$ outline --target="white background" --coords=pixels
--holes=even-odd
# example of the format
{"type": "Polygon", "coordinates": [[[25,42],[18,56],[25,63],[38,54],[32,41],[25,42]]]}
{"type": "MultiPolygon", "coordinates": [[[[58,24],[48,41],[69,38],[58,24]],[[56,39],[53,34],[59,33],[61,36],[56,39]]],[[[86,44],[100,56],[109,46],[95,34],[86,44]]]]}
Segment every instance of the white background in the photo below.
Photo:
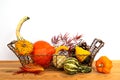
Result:
{"type": "Polygon", "coordinates": [[[79,34],[83,34],[83,39],[90,45],[92,41],[94,38],[98,38],[102,39],[105,43],[104,47],[100,50],[95,59],[99,58],[100,56],[105,55],[109,57],[110,59],[115,60],[120,59],[120,55],[119,57],[120,51],[120,41],[119,37],[120,31],[119,26],[120,28],[120,0],[58,0],[9,0],[0,0],[0,60],[17,60],[17,58],[12,51],[11,52],[7,46],[7,44],[13,40],[16,40],[15,30],[20,19],[24,17],[25,16],[29,16],[31,20],[26,21],[23,25],[21,31],[21,35],[26,39],[27,39],[33,43],[38,40],[43,40],[47,41],[51,44],[51,38],[55,35],[57,35],[61,33],[63,34],[67,32],[72,36],[76,35],[77,33],[79,34]]]}

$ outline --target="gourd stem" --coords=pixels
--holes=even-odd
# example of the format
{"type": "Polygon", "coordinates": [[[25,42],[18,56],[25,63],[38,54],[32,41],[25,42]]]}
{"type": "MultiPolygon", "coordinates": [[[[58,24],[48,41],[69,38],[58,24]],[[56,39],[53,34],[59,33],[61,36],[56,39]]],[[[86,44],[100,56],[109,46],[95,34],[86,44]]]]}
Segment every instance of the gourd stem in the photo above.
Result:
{"type": "Polygon", "coordinates": [[[16,29],[16,34],[17,40],[22,40],[23,38],[22,36],[21,38],[20,32],[20,28],[21,30],[22,25],[26,20],[31,19],[27,16],[26,16],[22,18],[19,22],[16,29]]]}
{"type": "Polygon", "coordinates": [[[100,65],[99,63],[99,67],[103,67],[105,65],[101,63],[100,65]]]}

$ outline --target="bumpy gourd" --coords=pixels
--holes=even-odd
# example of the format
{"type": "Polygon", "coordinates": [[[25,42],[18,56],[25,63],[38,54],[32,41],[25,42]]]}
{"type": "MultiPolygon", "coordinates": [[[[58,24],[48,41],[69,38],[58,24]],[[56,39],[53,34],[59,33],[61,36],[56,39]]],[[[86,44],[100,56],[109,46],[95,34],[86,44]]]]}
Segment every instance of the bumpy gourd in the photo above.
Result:
{"type": "Polygon", "coordinates": [[[108,57],[104,56],[101,56],[96,62],[95,64],[96,68],[97,71],[101,73],[110,73],[111,69],[113,65],[112,66],[112,62],[108,57]]]}
{"type": "Polygon", "coordinates": [[[18,54],[23,55],[29,55],[33,50],[33,44],[27,40],[24,39],[20,34],[20,30],[22,26],[22,25],[25,21],[29,19],[30,18],[26,16],[24,17],[20,20],[20,21],[17,26],[16,31],[17,42],[15,44],[15,49],[18,54]]]}
{"type": "Polygon", "coordinates": [[[83,62],[87,57],[88,56],[90,55],[90,52],[86,50],[85,50],[82,48],[78,46],[76,46],[75,49],[75,54],[77,58],[80,62],[83,62]]]}

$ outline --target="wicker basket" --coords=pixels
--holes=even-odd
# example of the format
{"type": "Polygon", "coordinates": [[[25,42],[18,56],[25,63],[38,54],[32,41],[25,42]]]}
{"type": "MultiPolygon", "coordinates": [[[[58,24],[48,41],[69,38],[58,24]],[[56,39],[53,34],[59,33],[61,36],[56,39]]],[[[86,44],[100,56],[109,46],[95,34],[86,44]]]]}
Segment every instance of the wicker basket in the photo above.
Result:
{"type": "MultiPolygon", "coordinates": [[[[100,49],[104,46],[104,42],[102,40],[95,38],[92,43],[89,50],[91,53],[90,58],[91,58],[89,63],[87,65],[92,67],[92,64],[96,55],[100,49]]],[[[8,44],[7,45],[9,49],[13,51],[13,52],[18,58],[22,66],[27,65],[25,64],[33,63],[33,61],[31,57],[31,55],[20,55],[15,51],[15,47],[14,44],[18,41],[13,41],[8,44]]],[[[58,55],[54,55],[52,56],[56,56],[57,59],[58,55]]],[[[78,55],[81,56],[87,56],[85,55],[78,55]]],[[[40,55],[38,56],[42,56],[44,55],[40,55]]],[[[57,62],[56,61],[56,63],[57,63],[57,62]]]]}
{"type": "MultiPolygon", "coordinates": [[[[30,64],[34,64],[33,58],[32,60],[33,55],[29,54],[30,55],[21,55],[18,53],[17,53],[15,45],[15,43],[19,41],[20,40],[24,40],[24,39],[20,34],[20,30],[22,26],[23,23],[29,19],[30,19],[30,18],[26,16],[22,18],[19,23],[16,29],[16,34],[17,40],[15,40],[7,44],[8,48],[17,56],[22,66],[23,67],[24,67],[28,64],[29,65],[30,64]]],[[[104,42],[102,40],[95,38],[92,43],[89,47],[90,55],[89,56],[90,58],[87,64],[86,65],[90,67],[92,67],[92,64],[96,55],[100,49],[104,46],[104,42]]],[[[60,37],[62,39],[66,40],[66,44],[67,43],[71,42],[72,39],[68,39],[70,40],[66,39],[68,38],[68,34],[65,34],[63,37],[61,34],[57,37],[53,37],[52,41],[56,43],[56,41],[59,41],[58,37],[59,38],[60,37]]],[[[56,58],[54,59],[57,59],[59,56],[60,55],[35,55],[38,56],[51,56],[56,58]]],[[[81,34],[80,36],[78,35],[77,34],[75,38],[72,38],[81,42],[79,39],[81,38],[81,34]]],[[[66,57],[72,57],[70,56],[74,57],[76,55],[72,56],[74,55],[70,55],[66,57]]],[[[56,60],[56,67],[58,62],[57,60],[56,60]]],[[[53,66],[52,60],[51,62],[51,66],[53,66]]],[[[81,56],[87,56],[85,55],[78,55],[81,56]]],[[[64,53],[63,56],[66,56],[64,53]]],[[[70,44],[71,46],[71,43],[70,44]]]]}

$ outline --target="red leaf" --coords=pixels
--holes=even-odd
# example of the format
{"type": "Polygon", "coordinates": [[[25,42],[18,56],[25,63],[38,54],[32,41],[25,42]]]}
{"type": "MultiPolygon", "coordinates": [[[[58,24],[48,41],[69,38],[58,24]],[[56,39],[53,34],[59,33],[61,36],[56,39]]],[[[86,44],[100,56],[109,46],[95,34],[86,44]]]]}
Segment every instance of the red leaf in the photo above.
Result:
{"type": "Polygon", "coordinates": [[[28,64],[23,67],[21,67],[19,68],[22,69],[14,74],[27,73],[31,73],[38,74],[43,71],[44,71],[44,68],[38,65],[34,64],[28,64]]]}

